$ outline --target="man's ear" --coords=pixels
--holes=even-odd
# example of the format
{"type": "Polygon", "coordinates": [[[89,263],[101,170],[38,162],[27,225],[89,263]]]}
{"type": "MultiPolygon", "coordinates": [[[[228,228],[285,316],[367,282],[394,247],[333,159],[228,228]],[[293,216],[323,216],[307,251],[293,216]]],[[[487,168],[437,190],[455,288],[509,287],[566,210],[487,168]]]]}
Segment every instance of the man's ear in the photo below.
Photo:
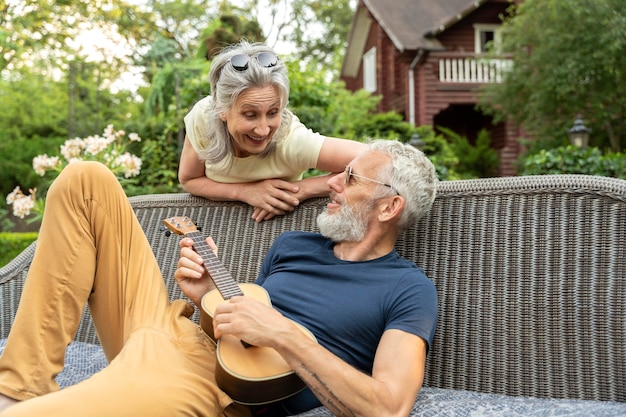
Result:
{"type": "Polygon", "coordinates": [[[394,219],[398,221],[404,209],[405,203],[405,199],[401,196],[397,195],[390,198],[386,199],[380,204],[379,209],[379,221],[384,222],[389,221],[394,219]]]}
{"type": "Polygon", "coordinates": [[[227,120],[226,115],[223,111],[219,113],[219,118],[224,122],[228,121],[227,120]]]}

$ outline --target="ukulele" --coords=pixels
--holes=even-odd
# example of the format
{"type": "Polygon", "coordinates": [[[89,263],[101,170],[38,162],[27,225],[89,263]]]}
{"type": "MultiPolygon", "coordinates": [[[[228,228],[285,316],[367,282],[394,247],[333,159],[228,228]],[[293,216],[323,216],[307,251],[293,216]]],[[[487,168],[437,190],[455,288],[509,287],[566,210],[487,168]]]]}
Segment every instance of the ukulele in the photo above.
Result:
{"type": "MultiPolygon", "coordinates": [[[[217,306],[235,296],[249,296],[266,305],[271,306],[269,295],[261,286],[251,283],[237,283],[210,248],[194,223],[187,216],[178,216],[163,220],[164,225],[174,233],[192,238],[194,250],[202,257],[204,265],[217,289],[208,292],[201,298],[200,321],[201,328],[217,343],[216,352],[217,357],[216,378],[217,385],[236,402],[247,405],[259,405],[284,399],[304,389],[305,385],[277,351],[271,348],[253,346],[231,335],[224,335],[216,341],[213,331],[213,316],[217,306]]],[[[296,326],[313,340],[317,340],[312,333],[295,321],[296,326]]]]}

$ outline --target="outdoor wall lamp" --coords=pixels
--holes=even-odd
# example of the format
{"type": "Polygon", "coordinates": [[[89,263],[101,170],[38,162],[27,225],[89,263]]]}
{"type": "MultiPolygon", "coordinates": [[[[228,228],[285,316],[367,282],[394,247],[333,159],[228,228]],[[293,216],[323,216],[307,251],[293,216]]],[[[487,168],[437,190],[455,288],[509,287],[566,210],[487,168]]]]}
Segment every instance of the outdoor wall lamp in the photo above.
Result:
{"type": "Polygon", "coordinates": [[[580,115],[578,115],[575,120],[574,124],[572,128],[568,129],[568,133],[571,144],[580,148],[586,148],[588,145],[591,129],[585,126],[582,119],[580,115]]]}

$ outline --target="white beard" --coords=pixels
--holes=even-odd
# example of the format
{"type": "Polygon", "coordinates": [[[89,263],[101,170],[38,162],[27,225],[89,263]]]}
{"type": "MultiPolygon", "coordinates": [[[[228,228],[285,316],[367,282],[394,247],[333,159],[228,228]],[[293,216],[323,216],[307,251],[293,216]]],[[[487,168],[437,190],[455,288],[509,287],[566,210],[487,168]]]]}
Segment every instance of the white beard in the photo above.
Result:
{"type": "Polygon", "coordinates": [[[358,242],[362,241],[367,230],[368,220],[368,215],[371,208],[364,204],[356,206],[344,206],[342,205],[338,213],[330,214],[325,210],[317,216],[317,224],[322,235],[336,242],[345,241],[354,242],[358,242]]]}

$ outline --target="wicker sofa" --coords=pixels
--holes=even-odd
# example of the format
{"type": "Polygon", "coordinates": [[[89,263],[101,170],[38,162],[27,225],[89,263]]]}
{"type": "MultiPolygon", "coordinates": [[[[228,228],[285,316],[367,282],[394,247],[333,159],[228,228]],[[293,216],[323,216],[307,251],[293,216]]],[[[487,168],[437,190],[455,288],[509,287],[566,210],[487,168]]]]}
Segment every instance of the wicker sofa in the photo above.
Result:
{"type": "MultiPolygon", "coordinates": [[[[428,358],[424,385],[412,412],[413,416],[527,415],[608,416],[626,415],[626,181],[599,177],[567,175],[501,178],[442,182],[430,214],[401,238],[397,245],[399,252],[424,268],[439,290],[440,317],[436,336],[428,358]]],[[[185,194],[135,196],[130,199],[161,266],[173,299],[182,297],[172,277],[177,261],[179,237],[162,231],[161,219],[176,215],[188,215],[220,245],[222,261],[241,281],[254,280],[267,247],[282,232],[289,229],[316,230],[315,217],[325,205],[325,199],[306,201],[294,213],[258,224],[250,219],[251,209],[244,204],[210,201],[185,194]]],[[[76,339],[67,350],[65,370],[58,377],[61,386],[71,385],[106,365],[86,309],[76,339]]],[[[0,337],[6,338],[16,310],[22,286],[36,243],[0,270],[0,295],[2,310],[0,337]]],[[[324,407],[308,412],[307,416],[331,416],[324,407]]]]}

